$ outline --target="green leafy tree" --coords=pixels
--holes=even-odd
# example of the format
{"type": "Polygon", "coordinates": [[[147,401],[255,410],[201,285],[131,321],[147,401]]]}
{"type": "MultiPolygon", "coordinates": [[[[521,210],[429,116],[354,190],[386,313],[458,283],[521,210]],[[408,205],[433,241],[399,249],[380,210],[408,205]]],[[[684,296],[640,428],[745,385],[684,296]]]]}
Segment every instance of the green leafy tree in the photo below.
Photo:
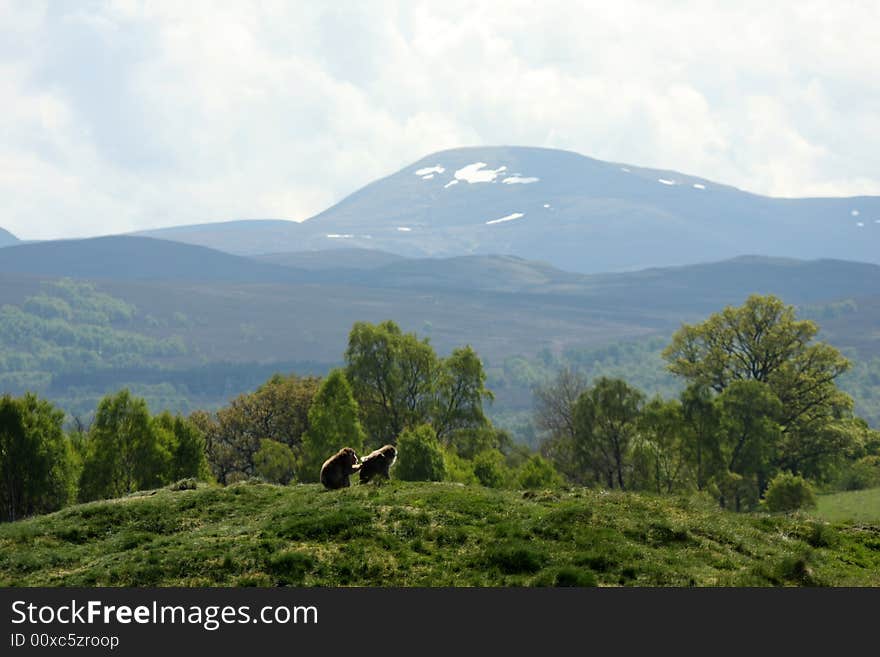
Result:
{"type": "Polygon", "coordinates": [[[599,479],[610,488],[618,487],[624,491],[627,487],[626,483],[630,446],[637,433],[637,425],[644,403],[644,394],[620,379],[601,377],[594,385],[581,394],[575,406],[575,433],[574,458],[581,467],[593,469],[599,479]]]}
{"type": "Polygon", "coordinates": [[[73,493],[72,451],[62,431],[63,413],[48,402],[28,393],[22,399],[4,395],[0,400],[0,511],[3,520],[12,521],[29,515],[57,510],[69,502],[73,493]]]}
{"type": "Polygon", "coordinates": [[[169,464],[168,478],[172,481],[176,481],[187,478],[194,478],[205,480],[210,478],[210,471],[207,461],[204,434],[195,422],[179,415],[172,415],[167,411],[152,419],[157,430],[165,432],[165,437],[159,440],[170,448],[171,456],[169,464]]]}
{"type": "Polygon", "coordinates": [[[299,481],[310,482],[318,481],[322,464],[330,456],[343,447],[352,447],[357,454],[362,454],[365,439],[365,435],[359,420],[359,409],[343,370],[336,369],[331,372],[321,385],[308,411],[309,429],[303,434],[301,464],[298,475],[299,481]]]}
{"type": "Polygon", "coordinates": [[[118,497],[133,491],[154,488],[169,482],[169,476],[172,446],[162,440],[163,432],[156,431],[144,400],[133,396],[125,389],[115,394],[106,396],[99,403],[94,422],[90,429],[87,442],[87,450],[80,479],[80,499],[86,501],[94,499],[118,497]]]}
{"type": "Polygon", "coordinates": [[[513,445],[513,440],[507,431],[488,424],[482,427],[470,429],[465,429],[454,432],[450,437],[449,446],[458,454],[467,459],[473,459],[477,455],[488,450],[493,450],[505,452],[511,449],[513,445]]]}
{"type": "Polygon", "coordinates": [[[445,470],[444,451],[436,437],[436,433],[430,425],[424,424],[411,429],[407,429],[402,432],[397,443],[398,457],[393,471],[395,478],[406,481],[442,481],[446,474],[445,470]]]}
{"type": "Polygon", "coordinates": [[[721,455],[719,437],[719,419],[718,408],[714,402],[712,391],[708,387],[693,383],[681,393],[682,447],[686,457],[693,469],[695,483],[698,490],[704,490],[712,476],[724,469],[721,455]]]}
{"type": "Polygon", "coordinates": [[[293,480],[296,470],[296,457],[293,451],[286,444],[270,439],[264,439],[254,456],[255,472],[258,476],[271,483],[286,485],[293,480]]]}
{"type": "MultiPolygon", "coordinates": [[[[756,486],[755,499],[762,492],[773,473],[773,464],[780,445],[782,434],[778,419],[782,413],[782,405],[769,387],[755,380],[740,380],[732,383],[717,397],[720,419],[719,429],[721,440],[721,453],[727,471],[738,475],[756,486]]],[[[736,506],[739,511],[741,496],[737,496],[736,506]]]]}
{"type": "Polygon", "coordinates": [[[449,442],[449,437],[456,432],[475,431],[485,428],[490,424],[483,411],[483,400],[494,400],[493,393],[485,387],[486,377],[481,360],[470,346],[454,349],[450,356],[440,362],[435,383],[435,395],[432,422],[440,442],[449,442]]]}
{"type": "Polygon", "coordinates": [[[197,412],[189,417],[204,434],[209,463],[216,480],[222,484],[256,474],[254,456],[264,438],[287,444],[296,455],[301,452],[303,435],[308,428],[308,412],[321,381],[314,377],[283,376],[276,374],[252,393],[239,395],[227,406],[214,413],[197,412]]]}
{"type": "Polygon", "coordinates": [[[670,493],[681,486],[686,468],[686,460],[681,437],[683,432],[683,416],[681,404],[676,400],[665,401],[657,396],[646,404],[639,420],[639,433],[638,446],[645,458],[648,472],[644,473],[650,481],[649,487],[659,493],[670,493]]]}
{"type": "Polygon", "coordinates": [[[836,386],[835,380],[850,367],[849,362],[834,348],[824,343],[813,343],[818,327],[810,321],[796,319],[794,309],[773,296],[752,295],[741,307],[728,307],[698,325],[685,325],[674,334],[671,343],[663,352],[670,371],[692,383],[711,388],[720,394],[736,381],[754,381],[767,385],[782,405],[778,423],[784,437],[776,465],[799,472],[809,467],[816,469],[823,458],[834,459],[842,447],[839,439],[847,435],[828,431],[829,425],[840,418],[851,416],[853,400],[836,386]]]}
{"type": "Polygon", "coordinates": [[[415,334],[404,334],[394,321],[386,321],[377,325],[361,322],[354,323],[345,354],[347,377],[360,408],[362,420],[372,447],[395,442],[402,431],[428,421],[433,406],[438,364],[437,356],[427,339],[419,340],[415,334]]]}

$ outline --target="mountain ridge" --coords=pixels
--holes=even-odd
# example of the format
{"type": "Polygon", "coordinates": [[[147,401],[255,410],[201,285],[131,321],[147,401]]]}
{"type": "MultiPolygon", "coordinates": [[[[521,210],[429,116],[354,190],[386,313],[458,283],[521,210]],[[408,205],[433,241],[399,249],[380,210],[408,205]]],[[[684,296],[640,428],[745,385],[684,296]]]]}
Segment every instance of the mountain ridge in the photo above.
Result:
{"type": "MultiPolygon", "coordinates": [[[[243,255],[284,251],[319,251],[337,248],[375,249],[406,257],[442,257],[503,253],[550,263],[559,268],[582,273],[621,271],[723,260],[745,253],[762,253],[802,259],[832,258],[880,263],[880,196],[793,198],[767,197],[693,175],[673,171],[599,160],[565,150],[511,146],[459,148],[433,153],[352,192],[333,205],[303,222],[272,226],[245,222],[225,228],[225,235],[192,226],[186,239],[243,255]]],[[[179,240],[181,236],[159,231],[150,231],[153,236],[179,240]]]]}
{"type": "Polygon", "coordinates": [[[0,227],[0,248],[12,245],[18,244],[20,241],[13,233],[0,227]]]}

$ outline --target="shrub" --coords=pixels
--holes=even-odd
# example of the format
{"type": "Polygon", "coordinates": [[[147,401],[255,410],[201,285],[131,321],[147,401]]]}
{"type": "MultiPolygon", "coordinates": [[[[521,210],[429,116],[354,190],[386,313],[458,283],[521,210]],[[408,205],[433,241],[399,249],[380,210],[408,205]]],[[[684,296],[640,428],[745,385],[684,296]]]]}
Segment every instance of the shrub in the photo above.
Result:
{"type": "Polygon", "coordinates": [[[313,556],[304,552],[292,551],[288,551],[273,555],[268,561],[267,566],[267,570],[275,576],[279,584],[284,585],[294,585],[301,584],[305,576],[315,565],[315,560],[313,556]]]}
{"type": "Polygon", "coordinates": [[[397,443],[398,457],[394,473],[396,478],[406,481],[442,481],[445,475],[444,454],[433,429],[430,425],[422,425],[412,429],[405,430],[400,436],[397,443]]]}
{"type": "Polygon", "coordinates": [[[197,480],[194,478],[185,478],[168,485],[167,488],[172,491],[197,490],[197,480]]]}
{"type": "Polygon", "coordinates": [[[519,488],[531,489],[544,488],[549,488],[560,486],[563,482],[561,475],[557,472],[552,463],[539,455],[533,455],[521,465],[516,474],[516,482],[519,488]]]}
{"type": "Polygon", "coordinates": [[[816,501],[811,486],[803,477],[789,473],[780,473],[771,481],[765,494],[764,503],[768,510],[774,512],[787,512],[805,508],[816,508],[816,501]]]}
{"type": "Polygon", "coordinates": [[[505,574],[534,573],[541,569],[547,560],[547,556],[540,550],[526,543],[515,543],[493,546],[486,552],[486,559],[488,565],[496,567],[505,574]]]}
{"type": "Polygon", "coordinates": [[[554,583],[555,587],[595,587],[597,584],[596,575],[590,570],[584,570],[572,567],[564,567],[557,572],[554,583]]]}
{"type": "Polygon", "coordinates": [[[473,472],[480,484],[487,487],[494,488],[500,488],[504,486],[508,478],[509,474],[503,454],[496,450],[487,450],[480,453],[474,458],[473,465],[473,472]]]}
{"type": "Polygon", "coordinates": [[[460,456],[451,449],[446,449],[444,452],[444,465],[446,474],[445,479],[449,481],[468,485],[480,483],[474,473],[474,466],[473,462],[460,456]]]}

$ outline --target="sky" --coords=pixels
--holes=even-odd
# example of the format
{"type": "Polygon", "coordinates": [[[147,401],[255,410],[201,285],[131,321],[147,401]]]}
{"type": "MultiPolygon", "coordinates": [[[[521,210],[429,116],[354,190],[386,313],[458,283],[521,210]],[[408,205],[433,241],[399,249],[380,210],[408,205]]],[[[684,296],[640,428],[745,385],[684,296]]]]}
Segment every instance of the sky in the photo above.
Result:
{"type": "Polygon", "coordinates": [[[474,145],[522,145],[561,148],[604,160],[675,170],[771,196],[880,195],[880,37],[880,2],[627,1],[601,2],[411,0],[400,2],[138,2],[0,1],[0,226],[25,239],[81,237],[176,225],[248,218],[307,219],[360,187],[441,149],[474,145]]]}

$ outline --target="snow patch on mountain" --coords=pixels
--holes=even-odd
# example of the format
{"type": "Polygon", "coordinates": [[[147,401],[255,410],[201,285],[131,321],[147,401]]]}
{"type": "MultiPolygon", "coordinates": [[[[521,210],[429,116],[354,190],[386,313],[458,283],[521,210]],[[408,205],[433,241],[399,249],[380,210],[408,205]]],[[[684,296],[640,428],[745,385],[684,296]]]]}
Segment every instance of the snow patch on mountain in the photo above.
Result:
{"type": "Polygon", "coordinates": [[[409,227],[397,227],[397,231],[402,232],[411,232],[412,229],[409,227]]]}
{"type": "Polygon", "coordinates": [[[673,180],[661,178],[660,178],[659,177],[658,182],[665,185],[672,186],[678,184],[673,180]]]}
{"type": "Polygon", "coordinates": [[[435,173],[439,174],[445,172],[445,167],[438,165],[435,166],[422,168],[414,172],[416,176],[424,176],[435,173]]]}
{"type": "Polygon", "coordinates": [[[503,165],[497,169],[483,169],[488,165],[483,162],[475,162],[455,171],[454,178],[458,180],[467,182],[470,184],[484,182],[494,182],[500,173],[506,171],[507,167],[503,165]]]}
{"type": "Polygon", "coordinates": [[[450,181],[445,185],[444,184],[444,189],[452,186],[458,184],[459,180],[455,179],[454,179],[450,181]]]}
{"type": "Polygon", "coordinates": [[[503,179],[501,182],[504,184],[529,184],[534,183],[540,180],[538,177],[522,177],[518,175],[514,175],[503,179]]]}
{"type": "Polygon", "coordinates": [[[702,184],[698,183],[694,183],[693,186],[695,189],[704,190],[706,189],[706,186],[702,184]]]}
{"type": "Polygon", "coordinates": [[[495,220],[485,221],[486,225],[491,225],[518,219],[524,216],[524,213],[520,213],[516,212],[495,220]]]}

